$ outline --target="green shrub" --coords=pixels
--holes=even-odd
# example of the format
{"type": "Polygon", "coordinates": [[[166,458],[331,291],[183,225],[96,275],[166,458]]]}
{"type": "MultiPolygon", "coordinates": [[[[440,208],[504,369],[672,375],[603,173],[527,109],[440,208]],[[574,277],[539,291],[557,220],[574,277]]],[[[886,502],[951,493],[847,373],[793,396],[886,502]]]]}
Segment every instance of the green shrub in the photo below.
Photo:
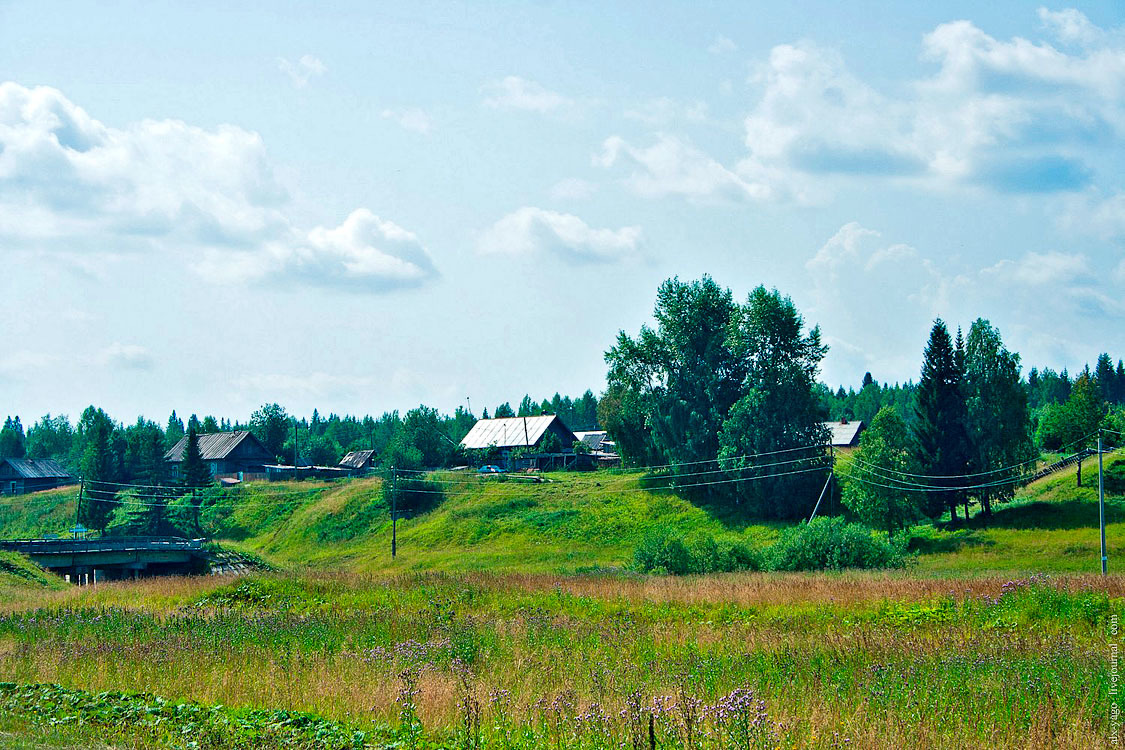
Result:
{"type": "Polygon", "coordinates": [[[785,571],[820,570],[839,570],[847,568],[896,568],[905,565],[904,549],[901,541],[892,542],[859,524],[848,524],[843,519],[822,517],[785,530],[769,552],[769,569],[785,571]]]}
{"type": "Polygon", "coordinates": [[[700,534],[687,538],[675,531],[657,531],[647,535],[637,547],[634,554],[634,567],[643,572],[659,572],[681,575],[697,573],[730,572],[741,570],[755,570],[759,568],[759,558],[755,550],[745,543],[726,539],[717,540],[710,535],[700,534]]]}

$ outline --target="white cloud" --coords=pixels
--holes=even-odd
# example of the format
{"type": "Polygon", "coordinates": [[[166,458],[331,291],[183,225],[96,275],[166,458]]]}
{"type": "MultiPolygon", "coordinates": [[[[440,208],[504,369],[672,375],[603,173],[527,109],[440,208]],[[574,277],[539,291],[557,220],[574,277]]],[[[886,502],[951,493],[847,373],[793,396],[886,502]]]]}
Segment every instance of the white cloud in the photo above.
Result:
{"type": "Polygon", "coordinates": [[[1125,192],[1118,192],[1108,196],[1085,194],[1070,202],[1062,215],[1062,225],[1070,230],[1099,236],[1108,239],[1119,239],[1125,237],[1125,192]]]}
{"type": "Polygon", "coordinates": [[[853,222],[843,225],[806,264],[810,279],[805,312],[810,322],[821,323],[831,350],[824,364],[828,383],[848,382],[858,372],[870,371],[879,379],[915,378],[925,340],[934,318],[943,317],[951,328],[968,325],[979,316],[990,320],[1002,329],[1009,347],[1025,353],[1025,362],[1078,361],[1105,346],[1098,340],[1125,318],[1125,306],[1117,300],[1106,278],[1108,269],[1098,269],[1084,254],[1028,251],[1018,258],[984,266],[967,265],[955,270],[909,245],[885,242],[880,233],[853,222]],[[1045,331],[1071,330],[1076,334],[1067,341],[1044,334],[1045,331]]]}
{"type": "Polygon", "coordinates": [[[123,344],[119,342],[115,342],[100,351],[95,359],[101,365],[120,369],[139,370],[147,370],[153,368],[154,360],[148,349],[140,345],[134,344],[123,344]]]}
{"type": "Polygon", "coordinates": [[[422,134],[428,134],[432,128],[432,121],[428,114],[423,110],[416,108],[405,108],[403,109],[386,109],[382,111],[381,117],[395,122],[404,129],[422,134]]]}
{"type": "Polygon", "coordinates": [[[556,92],[547,89],[539,83],[516,76],[508,76],[504,79],[486,84],[481,90],[485,95],[484,102],[486,106],[499,109],[511,109],[529,111],[544,114],[572,109],[575,104],[573,100],[556,92]]]}
{"type": "Polygon", "coordinates": [[[486,231],[478,243],[478,251],[482,253],[523,257],[541,254],[550,254],[581,262],[607,262],[635,256],[639,250],[642,234],[640,227],[630,226],[615,229],[593,228],[577,216],[531,207],[523,207],[502,218],[486,231]]]}
{"type": "Polygon", "coordinates": [[[939,187],[963,188],[967,185],[1014,193],[1075,192],[1092,183],[1100,156],[1111,153],[1125,131],[1125,35],[1104,33],[1076,11],[1039,14],[1060,38],[1084,45],[1076,51],[1062,51],[1045,42],[995,39],[967,20],[941,24],[923,37],[920,56],[938,67],[932,75],[911,82],[888,95],[851,73],[838,52],[807,42],[777,45],[762,64],[755,66],[749,82],[758,94],[744,122],[748,155],[737,171],[761,176],[776,199],[800,192],[814,184],[833,190],[844,179],[890,179],[939,187]]]}
{"type": "Polygon", "coordinates": [[[286,284],[298,281],[305,284],[352,289],[358,291],[381,291],[418,286],[435,277],[437,272],[425,248],[414,234],[389,221],[382,220],[366,209],[357,209],[338,227],[317,227],[301,237],[294,237],[250,251],[205,251],[198,268],[205,277],[216,283],[238,284],[248,281],[286,284]]]}
{"type": "Polygon", "coordinates": [[[1030,251],[1017,260],[1002,260],[985,271],[989,274],[1027,286],[1056,286],[1072,282],[1092,280],[1090,264],[1086,256],[1079,253],[1066,253],[1055,251],[1040,253],[1030,251]]]}
{"type": "Polygon", "coordinates": [[[304,54],[295,63],[283,58],[278,58],[278,64],[279,70],[288,76],[294,87],[299,88],[305,88],[313,77],[323,75],[328,69],[319,58],[309,54],[304,54]]]}
{"type": "Polygon", "coordinates": [[[688,104],[682,104],[668,97],[659,97],[645,102],[624,112],[624,118],[635,120],[650,126],[663,126],[678,121],[683,121],[695,124],[706,122],[708,118],[708,105],[702,101],[698,101],[688,104]]]}
{"type": "Polygon", "coordinates": [[[597,190],[597,186],[592,182],[578,178],[566,178],[556,183],[551,187],[550,192],[551,197],[556,200],[585,200],[592,196],[597,190]]]}
{"type": "Polygon", "coordinates": [[[0,248],[70,258],[79,266],[95,258],[140,252],[162,252],[175,256],[216,282],[256,280],[338,285],[372,291],[415,285],[437,274],[430,259],[415,236],[361,208],[339,227],[303,230],[293,225],[287,215],[288,198],[259,135],[227,124],[210,131],[173,120],[145,120],[120,129],[104,126],[56,90],[47,87],[27,88],[11,82],[0,84],[0,248]]]}
{"type": "Polygon", "coordinates": [[[719,34],[708,48],[709,53],[719,55],[728,54],[737,50],[737,44],[729,38],[719,34]]]}
{"type": "Polygon", "coordinates": [[[609,138],[603,144],[602,153],[595,158],[595,164],[608,168],[620,164],[632,169],[625,183],[638,194],[649,197],[678,196],[696,201],[715,200],[765,200],[772,197],[772,189],[764,183],[738,174],[685,141],[669,135],[662,135],[649,147],[635,147],[617,135],[609,138]]]}
{"type": "Polygon", "coordinates": [[[259,400],[282,397],[307,397],[330,398],[351,397],[362,393],[378,384],[375,378],[366,376],[356,376],[319,372],[297,375],[277,373],[243,375],[235,379],[234,384],[238,390],[255,394],[259,400]]]}
{"type": "Polygon", "coordinates": [[[57,355],[26,350],[17,350],[0,358],[0,376],[9,379],[36,379],[38,372],[55,367],[61,362],[61,358],[57,355]]]}
{"type": "Polygon", "coordinates": [[[1053,32],[1061,42],[1069,44],[1087,45],[1095,43],[1104,37],[1104,32],[1096,26],[1082,13],[1076,9],[1070,8],[1055,12],[1041,6],[1038,10],[1038,15],[1044,27],[1053,32]]]}

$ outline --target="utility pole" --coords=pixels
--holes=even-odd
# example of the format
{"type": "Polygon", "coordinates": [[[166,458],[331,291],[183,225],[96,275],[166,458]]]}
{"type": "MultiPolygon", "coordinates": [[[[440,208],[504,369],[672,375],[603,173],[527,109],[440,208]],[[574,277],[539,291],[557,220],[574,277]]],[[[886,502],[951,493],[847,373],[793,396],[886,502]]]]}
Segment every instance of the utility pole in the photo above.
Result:
{"type": "MultiPolygon", "coordinates": [[[[525,435],[525,445],[529,452],[530,450],[530,444],[528,435],[527,424],[527,418],[524,414],[523,421],[523,428],[525,435]]],[[[538,459],[536,459],[536,466],[538,469],[538,459]]]]}
{"type": "Polygon", "coordinates": [[[1100,537],[1101,561],[1101,571],[1103,576],[1107,576],[1107,551],[1105,525],[1104,490],[1102,443],[1101,433],[1099,431],[1098,444],[1098,463],[1099,479],[1098,483],[1099,505],[1100,537]]]}
{"type": "Polygon", "coordinates": [[[298,479],[298,471],[297,467],[298,463],[298,427],[296,418],[294,418],[294,479],[298,479]]]}
{"type": "Polygon", "coordinates": [[[829,445],[830,451],[830,463],[828,476],[812,512],[809,519],[810,523],[816,516],[817,512],[827,490],[831,483],[834,473],[834,446],[829,445]]]}
{"type": "Polygon", "coordinates": [[[84,478],[80,483],[80,489],[76,504],[75,528],[77,528],[80,522],[80,518],[82,507],[84,500],[84,478]]]}
{"type": "Polygon", "coordinates": [[[391,511],[392,515],[392,542],[391,549],[392,559],[396,558],[397,550],[397,472],[393,465],[391,469],[392,475],[392,507],[391,511]]]}

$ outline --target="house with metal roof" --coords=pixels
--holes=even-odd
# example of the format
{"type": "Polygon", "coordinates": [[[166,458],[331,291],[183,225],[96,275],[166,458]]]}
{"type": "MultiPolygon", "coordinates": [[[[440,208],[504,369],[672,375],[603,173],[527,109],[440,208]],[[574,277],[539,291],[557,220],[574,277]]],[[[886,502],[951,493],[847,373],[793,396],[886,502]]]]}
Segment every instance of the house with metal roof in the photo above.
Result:
{"type": "Polygon", "coordinates": [[[0,495],[15,495],[62,486],[74,483],[74,479],[55,459],[3,458],[0,462],[0,495]]]}
{"type": "Polygon", "coordinates": [[[849,421],[845,418],[838,421],[824,422],[824,427],[830,432],[830,443],[833,447],[842,448],[849,448],[858,447],[860,435],[866,426],[862,420],[849,421]]]}
{"type": "MultiPolygon", "coordinates": [[[[275,462],[276,458],[250,431],[239,431],[199,434],[198,439],[199,450],[213,477],[230,477],[248,473],[253,474],[265,474],[264,466],[275,462]]],[[[188,437],[184,435],[165,455],[165,460],[169,465],[173,474],[177,474],[186,452],[188,437]]]]}
{"type": "Polygon", "coordinates": [[[375,450],[359,450],[347,453],[339,462],[337,466],[355,475],[363,474],[368,472],[374,470],[377,457],[375,450]]]}
{"type": "Polygon", "coordinates": [[[486,419],[479,420],[461,441],[461,446],[468,450],[495,450],[499,460],[514,469],[514,463],[511,458],[513,451],[519,447],[541,452],[549,436],[554,435],[562,447],[562,453],[573,454],[573,443],[578,439],[556,414],[535,416],[486,419]]]}

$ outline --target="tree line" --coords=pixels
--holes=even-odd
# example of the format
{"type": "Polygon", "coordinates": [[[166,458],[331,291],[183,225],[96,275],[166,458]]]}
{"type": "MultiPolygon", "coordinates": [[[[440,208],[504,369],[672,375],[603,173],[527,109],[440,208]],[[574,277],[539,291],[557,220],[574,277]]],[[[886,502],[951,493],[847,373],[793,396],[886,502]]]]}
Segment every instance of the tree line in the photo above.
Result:
{"type": "MultiPolygon", "coordinates": [[[[401,415],[398,411],[385,412],[380,417],[329,414],[326,418],[315,409],[310,417],[295,417],[277,403],[267,403],[255,411],[247,422],[192,414],[185,421],[174,409],[163,425],[143,417],[128,425],[117,421],[99,407],[89,406],[74,425],[66,415],[45,415],[25,430],[19,416],[8,416],[0,433],[0,457],[53,458],[75,476],[94,476],[105,481],[163,486],[168,480],[165,453],[188,435],[245,430],[252,432],[279,464],[292,464],[294,457],[303,465],[335,465],[351,450],[374,450],[380,465],[412,468],[448,466],[466,458],[458,445],[478,419],[463,406],[449,415],[424,404],[401,415]]],[[[493,416],[531,416],[556,413],[572,430],[596,429],[598,398],[589,390],[577,398],[557,394],[539,402],[525,395],[516,411],[507,401],[492,409],[493,416]]]]}
{"type": "Polygon", "coordinates": [[[666,467],[663,472],[681,477],[677,485],[729,511],[766,518],[806,518],[823,491],[829,457],[822,451],[802,452],[802,447],[827,443],[824,420],[859,419],[870,424],[852,461],[840,461],[836,471],[845,482],[841,500],[851,513],[892,532],[922,518],[967,517],[974,505],[990,516],[996,503],[1012,498],[1021,473],[1030,472],[1041,450],[1085,448],[1082,439],[1103,426],[1125,430],[1125,413],[1119,406],[1125,369],[1103,354],[1092,372],[1088,368],[1073,382],[1048,370],[1034,370],[1023,380],[1019,355],[1006,347],[998,330],[985,319],[974,320],[965,336],[936,320],[924,349],[918,382],[882,386],[867,372],[859,389],[832,391],[818,381],[819,365],[826,352],[817,327],[807,328],[791,299],[764,287],[755,288],[742,304],[707,275],[698,281],[667,280],[659,287],[654,311],[655,327],[643,326],[635,337],[622,332],[606,355],[608,387],[597,414],[629,464],[666,467]]]}

